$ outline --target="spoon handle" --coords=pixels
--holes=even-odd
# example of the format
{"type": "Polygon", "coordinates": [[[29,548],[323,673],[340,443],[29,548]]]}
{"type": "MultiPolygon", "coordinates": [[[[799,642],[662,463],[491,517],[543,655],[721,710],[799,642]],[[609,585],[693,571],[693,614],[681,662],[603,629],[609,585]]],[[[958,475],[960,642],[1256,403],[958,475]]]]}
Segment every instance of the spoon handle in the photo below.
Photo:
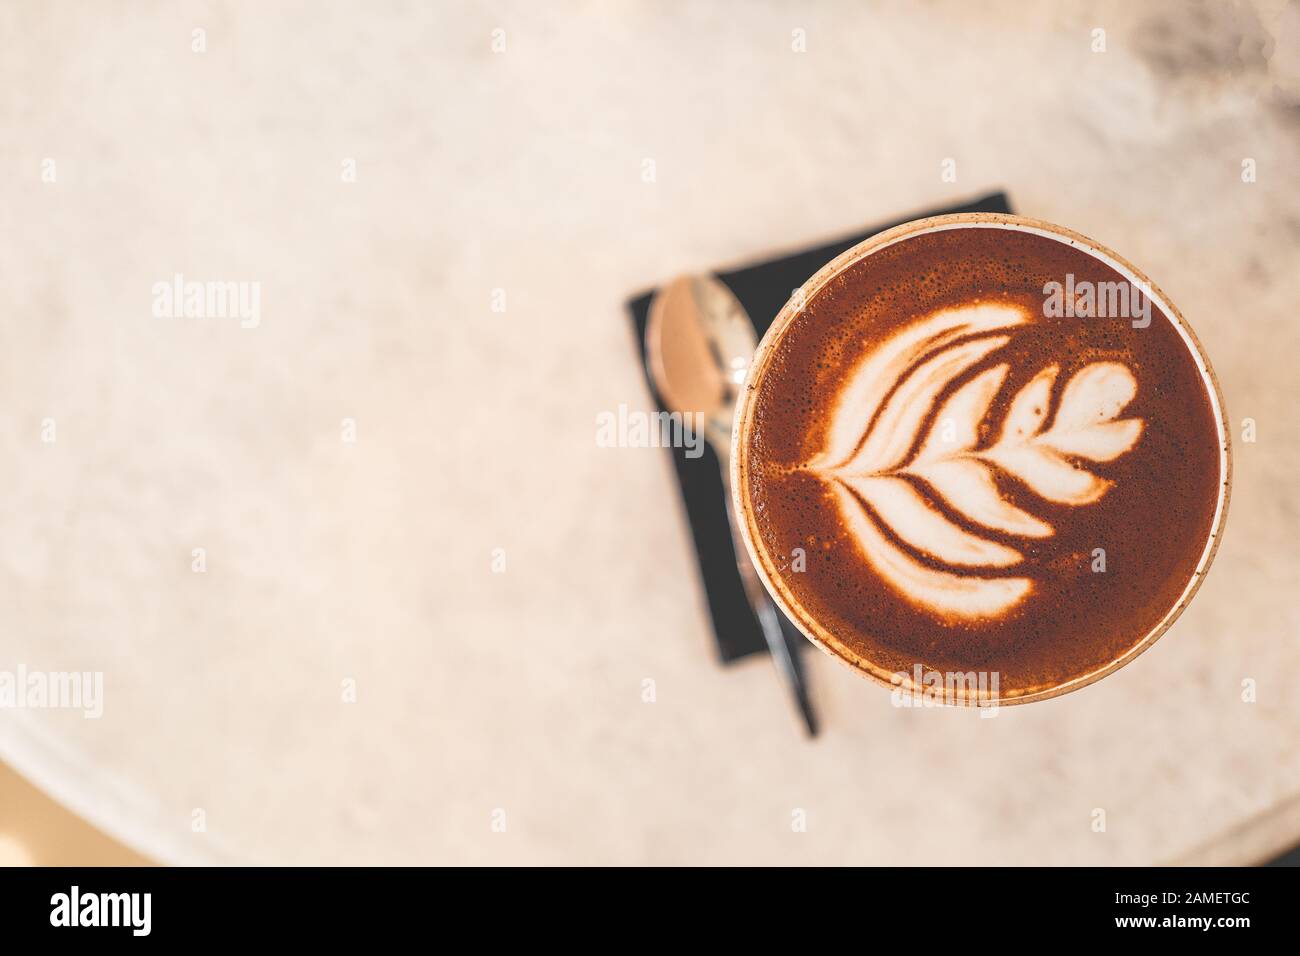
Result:
{"type": "Polygon", "coordinates": [[[793,695],[808,736],[816,736],[818,726],[800,656],[800,648],[788,638],[781,626],[779,612],[764,587],[750,558],[739,529],[730,488],[729,442],[714,442],[722,474],[727,515],[737,565],[748,600],[759,624],[773,660],[782,679],[793,695]]]}

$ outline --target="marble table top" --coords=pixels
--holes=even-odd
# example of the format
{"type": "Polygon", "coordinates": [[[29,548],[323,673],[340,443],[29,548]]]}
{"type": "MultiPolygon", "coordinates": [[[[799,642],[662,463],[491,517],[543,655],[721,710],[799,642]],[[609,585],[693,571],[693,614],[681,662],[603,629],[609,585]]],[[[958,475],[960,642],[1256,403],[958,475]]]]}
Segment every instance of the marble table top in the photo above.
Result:
{"type": "Polygon", "coordinates": [[[439,5],[179,4],[128,13],[115,5],[13,4],[0,9],[0,329],[0,444],[6,463],[0,506],[0,669],[103,674],[102,717],[38,706],[0,710],[0,757],[106,831],[160,861],[284,863],[1075,863],[1254,862],[1300,840],[1300,517],[1296,355],[1300,350],[1300,102],[1294,5],[911,4],[439,5]],[[1069,225],[1130,257],[1178,303],[1214,360],[1235,429],[1252,419],[1257,440],[1235,443],[1235,488],[1223,546],[1197,600],[1156,647],[1119,673],[1079,693],[980,719],[972,710],[896,710],[887,694],[819,654],[808,661],[826,729],[814,743],[802,738],[768,661],[719,668],[668,461],[658,450],[597,447],[600,412],[649,404],[623,308],[627,296],[672,275],[791,248],[1002,187],[1022,213],[1069,225]],[[175,278],[237,284],[223,313],[199,317],[162,301],[175,278]]]}

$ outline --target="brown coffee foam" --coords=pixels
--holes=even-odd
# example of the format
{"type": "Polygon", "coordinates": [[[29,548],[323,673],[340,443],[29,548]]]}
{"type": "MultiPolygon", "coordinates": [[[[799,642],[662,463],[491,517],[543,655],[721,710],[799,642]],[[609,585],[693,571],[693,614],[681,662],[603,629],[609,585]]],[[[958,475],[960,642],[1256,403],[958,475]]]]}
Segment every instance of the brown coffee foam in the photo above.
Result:
{"type": "MultiPolygon", "coordinates": [[[[1033,693],[1087,676],[1130,651],[1177,605],[1201,560],[1214,519],[1222,477],[1220,439],[1212,401],[1196,359],[1168,316],[1152,303],[1150,327],[1135,330],[1129,318],[1044,318],[1044,285],[1073,273],[1077,282],[1127,282],[1116,270],[1078,247],[1023,231],[966,228],[919,234],[888,246],[850,266],[819,289],[774,344],[753,393],[745,475],[758,541],[799,606],[850,653],[883,670],[998,671],[1004,698],[1033,693]],[[982,370],[1005,361],[1011,370],[984,424],[996,433],[1011,397],[1046,364],[1060,365],[1052,401],[1075,372],[1094,361],[1122,362],[1137,378],[1137,395],[1122,413],[1147,423],[1134,451],[1108,463],[1087,463],[1090,470],[1116,483],[1100,501],[1083,508],[1051,504],[1004,475],[997,482],[1007,500],[1055,526],[1053,537],[1030,541],[980,527],[981,536],[1015,546],[1026,558],[1014,571],[1034,578],[1035,592],[1003,617],[983,620],[946,619],[919,609],[890,588],[861,557],[822,478],[798,468],[824,446],[831,402],[861,357],[893,333],[935,311],[980,302],[1006,303],[1027,309],[1034,320],[1014,332],[1010,342],[957,378],[935,404],[982,370]],[[805,548],[808,570],[798,574],[787,570],[793,547],[805,548]],[[1092,551],[1105,548],[1107,572],[1092,573],[1092,551]]],[[[922,553],[912,554],[924,564],[937,563],[922,553]]]]}

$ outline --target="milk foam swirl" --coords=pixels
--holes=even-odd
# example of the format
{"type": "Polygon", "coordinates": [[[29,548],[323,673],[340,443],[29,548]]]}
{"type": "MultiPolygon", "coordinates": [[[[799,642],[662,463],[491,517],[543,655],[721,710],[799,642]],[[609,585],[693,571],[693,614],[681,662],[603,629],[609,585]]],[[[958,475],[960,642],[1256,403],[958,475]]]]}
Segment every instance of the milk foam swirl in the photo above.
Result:
{"type": "Polygon", "coordinates": [[[978,372],[950,393],[924,435],[920,434],[942,395],[964,374],[1011,341],[1016,329],[1033,320],[1024,308],[999,304],[977,304],[942,310],[902,329],[861,360],[833,402],[825,448],[803,465],[829,485],[844,524],[866,561],[896,591],[914,605],[941,618],[991,618],[1005,614],[1032,593],[1035,581],[1029,576],[991,576],[988,569],[1013,569],[1025,559],[1019,550],[956,524],[935,501],[939,499],[973,526],[1027,539],[1049,538],[1056,532],[1050,523],[1004,499],[995,480],[998,474],[1009,476],[1046,501],[1080,508],[1098,501],[1113,484],[1078,464],[1082,460],[1107,463],[1131,451],[1142,437],[1143,419],[1117,417],[1136,395],[1137,381],[1126,365],[1099,361],[1077,371],[1063,387],[1054,415],[1049,415],[1058,366],[1043,367],[1011,400],[995,441],[981,447],[980,429],[1011,368],[1005,362],[978,372]]]}

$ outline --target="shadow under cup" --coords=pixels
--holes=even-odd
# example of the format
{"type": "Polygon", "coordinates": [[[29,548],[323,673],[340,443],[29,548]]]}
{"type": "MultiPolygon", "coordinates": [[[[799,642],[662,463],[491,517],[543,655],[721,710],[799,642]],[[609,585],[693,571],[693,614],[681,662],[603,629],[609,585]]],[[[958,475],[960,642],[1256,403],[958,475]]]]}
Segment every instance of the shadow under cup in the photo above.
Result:
{"type": "Polygon", "coordinates": [[[1102,245],[1060,226],[1010,215],[971,213],[914,221],[872,237],[822,267],[787,303],[759,345],[736,412],[731,484],[746,546],[774,600],[809,639],[857,672],[903,692],[955,704],[1026,703],[1072,691],[1117,670],[1153,644],[1187,606],[1208,569],[1222,533],[1230,487],[1230,448],[1219,385],[1197,338],[1172,303],[1138,270],[1102,245]]]}

